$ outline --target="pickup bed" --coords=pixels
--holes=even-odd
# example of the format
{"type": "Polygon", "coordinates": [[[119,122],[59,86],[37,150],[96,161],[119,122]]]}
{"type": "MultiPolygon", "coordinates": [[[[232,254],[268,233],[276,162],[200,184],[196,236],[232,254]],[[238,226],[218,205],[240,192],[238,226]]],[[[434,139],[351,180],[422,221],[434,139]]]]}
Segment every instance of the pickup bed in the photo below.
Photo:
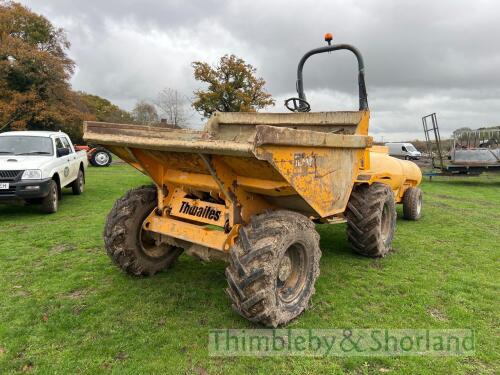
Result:
{"type": "Polygon", "coordinates": [[[32,131],[15,131],[0,134],[0,202],[22,200],[28,203],[41,204],[43,212],[52,213],[57,211],[62,189],[66,187],[71,187],[74,195],[83,194],[85,181],[85,174],[88,163],[85,151],[76,151],[67,134],[60,132],[32,131]]]}

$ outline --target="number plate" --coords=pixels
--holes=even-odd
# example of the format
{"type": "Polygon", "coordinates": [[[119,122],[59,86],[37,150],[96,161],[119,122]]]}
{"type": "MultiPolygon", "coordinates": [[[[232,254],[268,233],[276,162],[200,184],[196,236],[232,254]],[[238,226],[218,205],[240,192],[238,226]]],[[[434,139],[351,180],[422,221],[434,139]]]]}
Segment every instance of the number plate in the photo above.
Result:
{"type": "Polygon", "coordinates": [[[0,190],[8,190],[10,186],[9,183],[0,183],[0,190]]]}

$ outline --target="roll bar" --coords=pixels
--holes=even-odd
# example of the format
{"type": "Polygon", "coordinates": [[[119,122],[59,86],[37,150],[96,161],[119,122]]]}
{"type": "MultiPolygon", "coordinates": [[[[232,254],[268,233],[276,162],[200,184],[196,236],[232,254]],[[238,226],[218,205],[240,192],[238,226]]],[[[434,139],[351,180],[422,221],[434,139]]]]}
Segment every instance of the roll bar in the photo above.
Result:
{"type": "Polygon", "coordinates": [[[362,55],[355,47],[348,44],[335,44],[311,50],[304,55],[299,62],[297,70],[297,77],[296,88],[300,99],[306,100],[303,84],[303,67],[308,58],[313,55],[328,52],[339,50],[349,50],[356,56],[358,63],[358,76],[359,98],[359,110],[368,110],[368,104],[365,81],[364,74],[364,63],[362,55]]]}

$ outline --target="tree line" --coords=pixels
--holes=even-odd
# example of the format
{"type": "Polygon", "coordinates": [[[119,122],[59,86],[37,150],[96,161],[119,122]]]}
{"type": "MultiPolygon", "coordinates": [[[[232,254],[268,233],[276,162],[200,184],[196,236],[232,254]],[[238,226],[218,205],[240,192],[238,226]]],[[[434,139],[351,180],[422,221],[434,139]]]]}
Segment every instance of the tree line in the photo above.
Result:
{"type": "Polygon", "coordinates": [[[83,120],[126,123],[136,123],[159,126],[185,127],[188,121],[190,106],[206,118],[216,111],[255,111],[274,104],[272,96],[266,92],[264,79],[256,77],[256,69],[242,59],[232,55],[222,56],[217,65],[213,66],[206,62],[196,61],[192,63],[194,79],[205,86],[194,91],[191,99],[172,88],[165,88],[151,101],[139,100],[131,112],[122,109],[105,98],[72,89],[70,80],[75,71],[76,63],[67,55],[71,45],[64,30],[56,27],[45,17],[16,2],[0,0],[0,131],[13,130],[62,130],[69,134],[75,141],[81,141],[83,120]]]}

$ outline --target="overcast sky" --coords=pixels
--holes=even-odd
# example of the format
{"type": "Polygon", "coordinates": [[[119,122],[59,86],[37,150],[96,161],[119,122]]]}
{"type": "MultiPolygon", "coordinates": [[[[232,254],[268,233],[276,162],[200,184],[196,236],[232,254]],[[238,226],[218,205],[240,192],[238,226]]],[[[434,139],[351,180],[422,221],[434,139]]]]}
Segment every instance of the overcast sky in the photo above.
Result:
{"type": "MultiPolygon", "coordinates": [[[[433,112],[437,113],[442,135],[449,135],[454,129],[464,126],[474,128],[490,125],[500,125],[500,21],[500,2],[493,0],[438,0],[428,1],[380,0],[376,1],[332,0],[319,1],[221,0],[190,1],[186,0],[21,0],[31,9],[46,16],[57,26],[64,28],[72,45],[69,53],[79,66],[71,82],[74,88],[102,96],[130,111],[138,99],[152,100],[163,87],[174,88],[189,97],[199,85],[192,77],[191,62],[197,60],[215,63],[221,55],[233,53],[255,66],[267,83],[267,89],[276,99],[276,106],[268,111],[285,111],[282,100],[295,95],[296,65],[301,56],[310,49],[324,45],[323,34],[328,31],[334,33],[334,43],[348,43],[360,48],[365,60],[368,96],[372,117],[370,132],[378,140],[403,140],[423,138],[421,116],[433,112]]],[[[307,63],[304,72],[305,90],[313,111],[358,109],[355,57],[344,51],[312,57],[307,63]]],[[[199,115],[193,114],[191,121],[193,125],[199,124],[199,115]]]]}

